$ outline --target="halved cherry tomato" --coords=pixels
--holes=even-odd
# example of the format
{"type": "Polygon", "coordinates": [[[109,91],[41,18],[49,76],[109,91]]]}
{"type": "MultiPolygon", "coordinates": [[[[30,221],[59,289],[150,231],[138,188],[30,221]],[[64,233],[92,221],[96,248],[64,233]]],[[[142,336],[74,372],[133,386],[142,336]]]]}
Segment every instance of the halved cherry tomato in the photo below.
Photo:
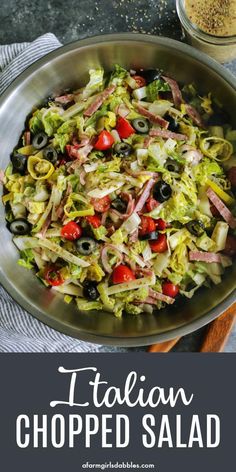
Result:
{"type": "Polygon", "coordinates": [[[227,255],[232,257],[232,256],[236,255],[236,237],[232,236],[233,235],[228,235],[226,241],[225,249],[222,252],[227,255]]]}
{"type": "Polygon", "coordinates": [[[147,216],[142,215],[140,216],[141,220],[141,225],[139,231],[139,235],[142,236],[146,235],[147,234],[156,230],[156,226],[155,222],[152,218],[147,216]]]}
{"type": "Polygon", "coordinates": [[[233,188],[236,187],[236,166],[234,166],[230,168],[227,173],[227,176],[233,188]]]}
{"type": "Polygon", "coordinates": [[[136,279],[135,275],[131,269],[128,266],[124,265],[118,265],[113,271],[112,276],[112,280],[113,284],[117,284],[131,281],[136,279]]]}
{"type": "Polygon", "coordinates": [[[147,212],[150,212],[155,208],[161,204],[155,199],[151,197],[146,201],[146,206],[147,212]]]}
{"type": "Polygon", "coordinates": [[[92,204],[95,210],[96,211],[100,213],[104,213],[105,212],[110,208],[111,202],[109,195],[108,195],[104,197],[99,199],[95,198],[94,197],[91,201],[91,205],[92,204]]]}
{"type": "Polygon", "coordinates": [[[176,297],[179,292],[179,287],[168,281],[165,281],[162,285],[162,291],[164,295],[168,296],[173,298],[176,297]]]}
{"type": "Polygon", "coordinates": [[[101,151],[109,149],[113,145],[114,141],[114,139],[112,135],[108,131],[104,130],[99,134],[97,141],[95,143],[94,148],[101,151]]]}
{"type": "Polygon", "coordinates": [[[149,244],[151,248],[152,252],[158,253],[162,253],[166,251],[168,248],[167,243],[167,239],[165,234],[159,234],[158,237],[158,239],[151,241],[149,241],[149,244]]]}
{"type": "Polygon", "coordinates": [[[142,77],[138,75],[134,75],[132,78],[136,81],[137,87],[138,88],[140,88],[146,85],[146,80],[142,77]]]}
{"type": "Polygon", "coordinates": [[[71,221],[61,228],[61,236],[66,239],[72,241],[78,239],[82,236],[82,228],[75,222],[73,221],[71,221]]]}
{"type": "Polygon", "coordinates": [[[91,216],[86,216],[85,218],[87,222],[93,226],[93,228],[97,228],[101,226],[101,219],[99,215],[95,215],[91,216]]]}
{"type": "Polygon", "coordinates": [[[162,231],[166,229],[167,225],[165,221],[163,219],[159,218],[160,219],[155,220],[156,225],[156,229],[162,231]]]}
{"type": "Polygon", "coordinates": [[[121,139],[123,139],[127,138],[131,135],[135,133],[135,131],[134,129],[129,122],[129,121],[122,117],[119,117],[117,121],[116,129],[121,139]]]}
{"type": "Polygon", "coordinates": [[[46,268],[44,275],[46,281],[49,285],[54,286],[58,286],[63,284],[64,282],[63,276],[62,278],[59,268],[55,266],[50,266],[46,268]]]}

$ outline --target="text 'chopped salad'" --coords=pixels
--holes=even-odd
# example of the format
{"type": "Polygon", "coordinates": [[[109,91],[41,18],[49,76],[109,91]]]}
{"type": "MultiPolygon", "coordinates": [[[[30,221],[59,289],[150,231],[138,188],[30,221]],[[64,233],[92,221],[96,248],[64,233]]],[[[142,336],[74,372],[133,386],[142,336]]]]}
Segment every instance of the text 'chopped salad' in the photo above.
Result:
{"type": "Polygon", "coordinates": [[[2,177],[4,188],[3,202],[6,208],[7,227],[14,234],[13,240],[20,252],[19,264],[28,269],[34,269],[38,278],[47,286],[64,294],[64,300],[69,304],[74,298],[80,310],[106,310],[120,317],[122,313],[137,314],[151,311],[174,303],[179,296],[191,298],[199,287],[220,283],[224,269],[232,264],[232,258],[236,253],[236,210],[234,193],[236,188],[236,161],[233,155],[236,148],[236,132],[230,126],[228,117],[221,105],[211,94],[200,96],[192,84],[180,87],[174,79],[166,76],[156,69],[128,71],[116,64],[112,73],[105,75],[103,69],[90,70],[90,80],[86,86],[74,92],[68,91],[62,95],[47,99],[41,107],[33,110],[22,136],[20,145],[12,152],[11,161],[2,177]]]}

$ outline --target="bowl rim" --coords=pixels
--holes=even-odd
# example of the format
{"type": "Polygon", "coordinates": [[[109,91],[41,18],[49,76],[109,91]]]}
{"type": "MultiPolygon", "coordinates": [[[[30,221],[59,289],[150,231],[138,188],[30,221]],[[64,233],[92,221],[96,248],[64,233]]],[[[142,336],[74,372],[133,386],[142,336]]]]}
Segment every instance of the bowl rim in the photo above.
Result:
{"type": "MultiPolygon", "coordinates": [[[[125,347],[133,347],[144,346],[168,340],[177,337],[183,336],[203,327],[216,318],[234,303],[236,298],[236,289],[231,292],[221,303],[199,318],[187,324],[162,333],[159,333],[146,336],[125,337],[99,335],[88,333],[69,325],[65,322],[59,321],[44,313],[26,299],[13,285],[5,276],[0,267],[0,283],[11,297],[23,308],[30,314],[48,326],[71,337],[96,344],[125,347]]],[[[190,56],[210,68],[219,75],[232,87],[236,90],[236,77],[215,60],[207,55],[195,49],[191,46],[176,40],[170,38],[138,33],[116,33],[112,34],[97,35],[71,42],[57,48],[31,64],[20,74],[15,79],[0,96],[0,107],[9,98],[16,88],[32,75],[40,68],[52,60],[71,51],[89,46],[97,45],[106,42],[122,42],[126,41],[143,42],[169,47],[190,56]]]]}

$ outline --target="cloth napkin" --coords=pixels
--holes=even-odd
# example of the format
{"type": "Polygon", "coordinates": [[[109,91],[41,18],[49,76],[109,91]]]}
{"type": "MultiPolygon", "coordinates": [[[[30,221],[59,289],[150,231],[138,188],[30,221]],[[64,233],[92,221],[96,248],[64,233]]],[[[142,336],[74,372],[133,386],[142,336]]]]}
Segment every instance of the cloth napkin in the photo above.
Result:
{"type": "MultiPolygon", "coordinates": [[[[124,351],[125,349],[106,347],[80,341],[60,333],[48,327],[36,319],[18,305],[4,289],[0,285],[0,352],[99,352],[124,351]]],[[[49,52],[62,45],[53,34],[49,33],[40,37],[31,43],[20,43],[4,46],[0,46],[0,94],[4,91],[9,84],[23,71],[31,64],[49,52]]]]}

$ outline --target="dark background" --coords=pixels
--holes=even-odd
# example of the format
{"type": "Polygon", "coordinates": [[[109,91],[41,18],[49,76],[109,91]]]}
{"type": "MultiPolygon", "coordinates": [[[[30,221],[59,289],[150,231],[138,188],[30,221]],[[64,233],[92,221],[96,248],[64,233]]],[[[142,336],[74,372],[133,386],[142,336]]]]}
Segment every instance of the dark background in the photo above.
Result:
{"type": "Polygon", "coordinates": [[[51,0],[2,0],[0,6],[0,44],[31,41],[41,34],[49,31],[55,34],[62,43],[67,43],[85,37],[103,33],[126,32],[140,32],[174,37],[178,39],[181,34],[179,23],[176,14],[174,0],[51,0]]]}
{"type": "MultiPolygon", "coordinates": [[[[180,25],[176,12],[174,0],[23,0],[1,0],[0,5],[0,44],[7,44],[15,42],[25,42],[32,41],[38,36],[47,32],[53,32],[63,44],[90,36],[107,33],[124,32],[137,32],[171,37],[180,40],[182,36],[180,25]]],[[[179,351],[194,351],[198,350],[205,328],[192,335],[187,336],[173,349],[179,351]]],[[[236,329],[226,347],[226,351],[231,352],[236,350],[236,329]]],[[[226,65],[236,74],[236,60],[232,63],[226,65]]]]}

